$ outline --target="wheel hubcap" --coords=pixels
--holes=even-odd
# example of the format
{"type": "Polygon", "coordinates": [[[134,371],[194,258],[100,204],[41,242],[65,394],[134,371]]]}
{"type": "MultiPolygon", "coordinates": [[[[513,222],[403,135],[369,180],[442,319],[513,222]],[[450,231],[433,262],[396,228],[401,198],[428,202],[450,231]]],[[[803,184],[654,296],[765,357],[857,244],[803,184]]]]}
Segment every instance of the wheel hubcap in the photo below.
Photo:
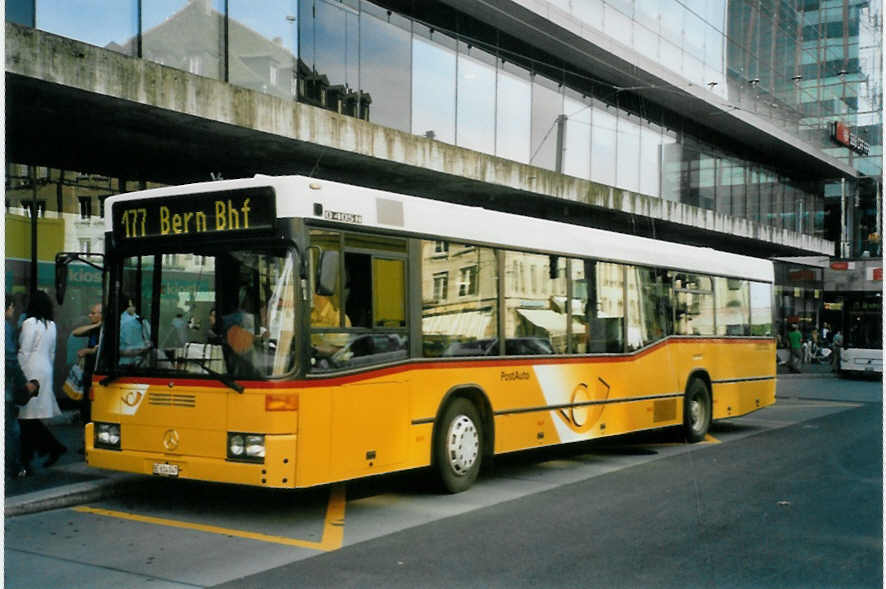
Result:
{"type": "Polygon", "coordinates": [[[689,408],[692,431],[700,432],[704,426],[705,417],[704,414],[704,404],[700,401],[698,397],[693,397],[690,403],[689,408]]]}
{"type": "Polygon", "coordinates": [[[701,413],[700,404],[697,399],[693,399],[690,404],[690,410],[691,422],[694,429],[698,429],[701,417],[701,413]]]}
{"type": "Polygon", "coordinates": [[[447,453],[452,470],[459,476],[465,475],[475,463],[479,454],[479,437],[475,424],[466,415],[459,415],[454,419],[449,428],[447,438],[447,453]]]}

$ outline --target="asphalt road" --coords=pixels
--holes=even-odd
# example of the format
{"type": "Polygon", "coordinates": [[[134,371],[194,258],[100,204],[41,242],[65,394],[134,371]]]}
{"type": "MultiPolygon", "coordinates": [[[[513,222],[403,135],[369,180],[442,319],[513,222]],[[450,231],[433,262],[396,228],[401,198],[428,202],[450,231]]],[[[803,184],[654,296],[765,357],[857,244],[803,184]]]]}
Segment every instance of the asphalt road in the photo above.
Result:
{"type": "Polygon", "coordinates": [[[880,382],[798,378],[779,380],[779,403],[751,415],[716,424],[711,442],[687,446],[672,432],[647,433],[609,441],[499,457],[473,488],[459,495],[441,496],[422,488],[423,473],[408,473],[292,493],[146,478],[142,492],[77,508],[11,518],[6,521],[6,587],[14,587],[526,587],[882,587],[882,388],[880,382]]]}
{"type": "Polygon", "coordinates": [[[882,493],[881,408],[869,405],[710,448],[655,461],[411,529],[235,581],[225,587],[333,586],[338,587],[757,587],[882,587],[882,493]]]}

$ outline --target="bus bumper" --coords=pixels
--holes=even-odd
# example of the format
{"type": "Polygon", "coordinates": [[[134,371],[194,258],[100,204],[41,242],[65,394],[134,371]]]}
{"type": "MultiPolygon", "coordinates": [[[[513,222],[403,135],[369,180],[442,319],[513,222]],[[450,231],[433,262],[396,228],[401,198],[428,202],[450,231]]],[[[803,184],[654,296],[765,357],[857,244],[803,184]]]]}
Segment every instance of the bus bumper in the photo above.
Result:
{"type": "Polygon", "coordinates": [[[88,423],[85,430],[87,465],[97,468],[155,476],[276,488],[296,488],[295,469],[296,435],[266,435],[266,454],[264,463],[239,462],[218,458],[126,450],[118,451],[94,447],[93,424],[88,423]]]}

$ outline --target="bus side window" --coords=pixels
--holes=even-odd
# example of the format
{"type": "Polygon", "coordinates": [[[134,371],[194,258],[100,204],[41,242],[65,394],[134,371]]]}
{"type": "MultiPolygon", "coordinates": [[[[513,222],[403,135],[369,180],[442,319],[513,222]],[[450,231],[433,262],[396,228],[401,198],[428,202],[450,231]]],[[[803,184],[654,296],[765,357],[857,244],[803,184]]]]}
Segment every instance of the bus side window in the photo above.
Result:
{"type": "Polygon", "coordinates": [[[567,280],[565,268],[565,258],[517,251],[502,250],[505,305],[503,312],[505,316],[505,355],[542,355],[567,352],[567,313],[565,302],[567,291],[567,280]]]}
{"type": "Polygon", "coordinates": [[[498,329],[498,265],[496,251],[490,248],[437,240],[423,240],[421,244],[422,324],[422,353],[424,357],[496,356],[499,352],[498,329]]]}
{"type": "Polygon", "coordinates": [[[406,241],[373,234],[337,233],[319,230],[311,230],[312,245],[325,252],[340,251],[344,245],[343,263],[338,284],[333,293],[328,295],[314,293],[311,317],[311,372],[325,372],[363,367],[399,361],[408,357],[408,339],[406,331],[406,241]]]}

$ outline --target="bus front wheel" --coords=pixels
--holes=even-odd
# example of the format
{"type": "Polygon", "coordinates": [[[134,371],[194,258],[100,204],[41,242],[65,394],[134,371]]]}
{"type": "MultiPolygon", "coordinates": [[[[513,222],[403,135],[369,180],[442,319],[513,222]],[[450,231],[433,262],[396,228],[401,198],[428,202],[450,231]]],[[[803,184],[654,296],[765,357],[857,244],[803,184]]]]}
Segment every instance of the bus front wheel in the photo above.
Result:
{"type": "Polygon", "coordinates": [[[695,443],[703,440],[706,436],[712,420],[712,403],[710,391],[703,380],[695,378],[690,383],[685,394],[684,409],[684,428],[687,439],[690,443],[695,443]]]}
{"type": "Polygon", "coordinates": [[[477,478],[482,460],[483,449],[482,445],[483,435],[481,422],[476,408],[468,399],[458,398],[448,404],[438,425],[435,436],[434,453],[436,474],[443,489],[450,493],[457,493],[468,489],[477,478]]]}

